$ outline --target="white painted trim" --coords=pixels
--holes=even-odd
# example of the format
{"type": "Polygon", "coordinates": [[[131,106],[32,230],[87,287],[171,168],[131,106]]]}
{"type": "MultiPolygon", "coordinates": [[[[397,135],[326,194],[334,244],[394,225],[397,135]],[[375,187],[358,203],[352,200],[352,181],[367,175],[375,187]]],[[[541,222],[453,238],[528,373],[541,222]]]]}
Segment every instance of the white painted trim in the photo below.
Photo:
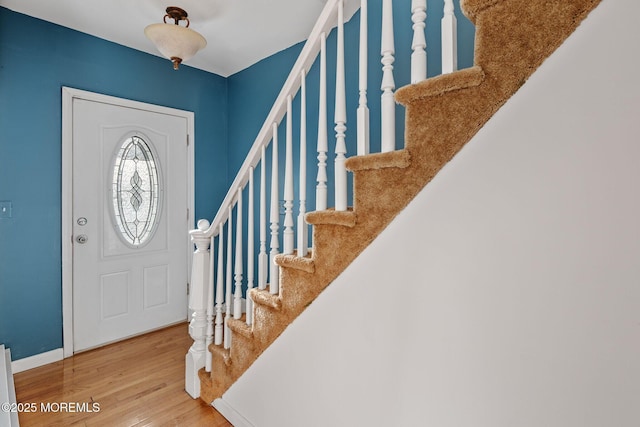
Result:
{"type": "Polygon", "coordinates": [[[73,270],[72,231],[72,167],[72,108],[74,92],[68,88],[62,87],[62,94],[62,180],[61,194],[62,268],[62,300],[63,322],[63,346],[64,352],[63,357],[73,356],[73,323],[72,274],[73,270]]]}
{"type": "Polygon", "coordinates": [[[228,402],[221,398],[213,400],[212,406],[222,415],[235,427],[253,427],[255,426],[251,423],[232,407],[228,402]]]}
{"type": "MultiPolygon", "coordinates": [[[[195,209],[194,196],[194,180],[195,113],[187,111],[120,98],[62,86],[62,222],[61,226],[62,234],[62,300],[63,322],[63,350],[65,358],[73,355],[73,267],[72,226],[73,219],[72,204],[73,185],[72,178],[72,138],[73,128],[72,115],[73,99],[80,99],[104,103],[181,117],[187,119],[187,130],[189,141],[187,150],[188,174],[187,182],[188,188],[188,205],[190,216],[189,228],[195,228],[194,213],[195,209]]],[[[193,251],[187,251],[187,265],[190,266],[193,251]]],[[[190,282],[190,268],[186,271],[190,282]]],[[[185,231],[185,239],[191,239],[185,231]]]]}
{"type": "Polygon", "coordinates": [[[17,373],[59,361],[63,359],[63,348],[59,348],[54,350],[17,360],[12,362],[12,369],[13,373],[17,373]]]}
{"type": "MultiPolygon", "coordinates": [[[[15,405],[17,402],[11,365],[11,354],[9,349],[5,349],[4,345],[0,343],[0,403],[4,405],[7,403],[15,405]]],[[[0,411],[0,424],[4,426],[13,427],[19,427],[18,411],[7,410],[7,408],[2,408],[0,411]]]]}

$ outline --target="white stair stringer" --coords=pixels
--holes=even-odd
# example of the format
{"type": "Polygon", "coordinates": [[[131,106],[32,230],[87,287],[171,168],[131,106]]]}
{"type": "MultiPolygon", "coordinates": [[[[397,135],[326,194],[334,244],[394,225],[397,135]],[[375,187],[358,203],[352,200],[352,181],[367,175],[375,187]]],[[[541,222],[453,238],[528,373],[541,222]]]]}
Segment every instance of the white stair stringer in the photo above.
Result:
{"type": "Polygon", "coordinates": [[[11,366],[11,357],[10,350],[5,348],[4,343],[0,347],[0,426],[5,427],[18,427],[19,425],[17,402],[16,397],[11,366]]]}

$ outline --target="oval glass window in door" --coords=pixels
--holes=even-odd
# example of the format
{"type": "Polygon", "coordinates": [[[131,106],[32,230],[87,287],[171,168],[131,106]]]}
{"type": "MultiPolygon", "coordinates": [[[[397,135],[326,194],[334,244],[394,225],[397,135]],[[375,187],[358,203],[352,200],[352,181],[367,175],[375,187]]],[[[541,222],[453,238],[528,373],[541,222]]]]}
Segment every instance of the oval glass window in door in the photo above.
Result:
{"type": "Polygon", "coordinates": [[[148,142],[140,136],[134,135],[126,138],[120,146],[115,156],[112,179],[112,200],[113,212],[120,236],[125,243],[132,247],[141,247],[151,239],[159,221],[161,204],[160,200],[161,194],[159,165],[148,142]]]}

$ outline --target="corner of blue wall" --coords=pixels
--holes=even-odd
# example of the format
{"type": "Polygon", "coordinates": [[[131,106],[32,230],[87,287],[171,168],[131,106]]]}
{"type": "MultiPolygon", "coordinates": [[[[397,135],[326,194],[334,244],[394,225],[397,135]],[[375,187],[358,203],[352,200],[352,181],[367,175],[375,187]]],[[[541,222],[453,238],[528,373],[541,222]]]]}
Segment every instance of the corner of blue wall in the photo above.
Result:
{"type": "Polygon", "coordinates": [[[195,181],[196,217],[212,217],[223,197],[227,184],[227,78],[183,65],[177,73],[167,60],[135,50],[0,7],[0,157],[0,200],[12,202],[12,218],[0,218],[0,342],[11,348],[14,361],[62,347],[61,244],[61,88],[65,86],[195,112],[195,181]]]}

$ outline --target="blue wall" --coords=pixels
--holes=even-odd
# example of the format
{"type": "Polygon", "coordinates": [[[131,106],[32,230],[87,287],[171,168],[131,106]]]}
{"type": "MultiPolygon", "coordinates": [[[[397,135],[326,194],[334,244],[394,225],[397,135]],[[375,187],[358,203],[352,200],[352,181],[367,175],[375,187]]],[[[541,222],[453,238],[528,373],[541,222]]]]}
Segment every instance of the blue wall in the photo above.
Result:
{"type": "Polygon", "coordinates": [[[227,179],[227,80],[219,76],[182,65],[178,72],[173,70],[169,61],[21,14],[0,7],[0,200],[10,200],[13,204],[13,218],[0,220],[0,342],[11,348],[14,360],[62,347],[61,262],[61,87],[66,86],[195,112],[196,136],[196,216],[212,218],[226,191],[227,179]]]}

